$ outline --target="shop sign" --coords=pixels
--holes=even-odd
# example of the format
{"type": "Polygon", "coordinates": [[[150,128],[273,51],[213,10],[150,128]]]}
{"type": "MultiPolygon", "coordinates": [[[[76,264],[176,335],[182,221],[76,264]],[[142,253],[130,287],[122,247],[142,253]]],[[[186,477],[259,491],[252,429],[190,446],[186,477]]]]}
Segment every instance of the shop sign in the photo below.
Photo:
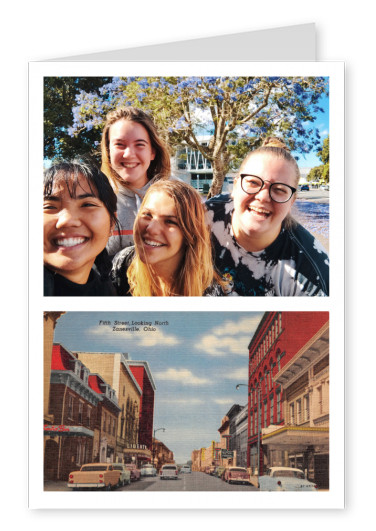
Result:
{"type": "Polygon", "coordinates": [[[221,455],[222,459],[233,459],[234,456],[234,452],[230,450],[222,449],[221,451],[221,455]]]}

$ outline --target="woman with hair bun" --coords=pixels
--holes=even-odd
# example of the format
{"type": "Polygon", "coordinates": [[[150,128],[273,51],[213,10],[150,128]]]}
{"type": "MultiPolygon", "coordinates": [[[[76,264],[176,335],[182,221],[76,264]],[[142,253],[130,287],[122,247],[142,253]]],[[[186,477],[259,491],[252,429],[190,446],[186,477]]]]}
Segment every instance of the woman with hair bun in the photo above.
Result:
{"type": "Polygon", "coordinates": [[[225,284],[214,270],[212,259],[212,252],[209,228],[207,224],[205,209],[199,194],[192,186],[180,181],[160,180],[147,190],[134,224],[134,232],[135,246],[125,248],[116,255],[113,261],[112,278],[119,295],[148,296],[221,296],[225,294],[222,289],[225,284]]]}
{"type": "Polygon", "coordinates": [[[133,226],[138,209],[147,190],[152,184],[161,179],[168,179],[170,175],[170,156],[167,146],[159,135],[156,127],[151,117],[146,112],[131,106],[116,109],[107,115],[101,143],[102,169],[109,179],[117,196],[118,219],[120,224],[120,230],[113,232],[109,240],[107,248],[110,256],[112,257],[123,248],[133,244],[133,226]]]}
{"type": "Polygon", "coordinates": [[[215,250],[215,265],[222,276],[233,286],[231,294],[245,296],[329,296],[329,261],[327,253],[322,246],[311,234],[292,218],[291,209],[295,200],[300,176],[298,165],[286,146],[281,140],[275,137],[269,137],[264,140],[262,147],[250,152],[243,161],[234,182],[232,195],[220,195],[208,200],[206,204],[209,211],[213,241],[215,250]]]}

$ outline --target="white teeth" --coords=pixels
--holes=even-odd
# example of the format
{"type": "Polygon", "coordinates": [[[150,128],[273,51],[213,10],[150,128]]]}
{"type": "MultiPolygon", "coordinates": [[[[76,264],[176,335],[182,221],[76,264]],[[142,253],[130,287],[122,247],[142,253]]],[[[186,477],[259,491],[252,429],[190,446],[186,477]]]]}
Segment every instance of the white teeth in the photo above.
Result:
{"type": "Polygon", "coordinates": [[[58,246],[65,247],[70,247],[81,244],[82,243],[85,241],[85,238],[66,238],[62,239],[57,239],[56,242],[58,246]]]}
{"type": "Polygon", "coordinates": [[[135,168],[137,165],[137,163],[123,163],[123,167],[133,169],[131,168],[135,168]]]}
{"type": "Polygon", "coordinates": [[[271,212],[262,209],[251,206],[250,209],[252,211],[256,211],[254,212],[262,214],[266,215],[269,215],[270,213],[271,212]]]}
{"type": "Polygon", "coordinates": [[[157,242],[149,240],[146,240],[145,238],[144,242],[148,245],[155,247],[160,247],[164,245],[164,244],[157,242]]]}

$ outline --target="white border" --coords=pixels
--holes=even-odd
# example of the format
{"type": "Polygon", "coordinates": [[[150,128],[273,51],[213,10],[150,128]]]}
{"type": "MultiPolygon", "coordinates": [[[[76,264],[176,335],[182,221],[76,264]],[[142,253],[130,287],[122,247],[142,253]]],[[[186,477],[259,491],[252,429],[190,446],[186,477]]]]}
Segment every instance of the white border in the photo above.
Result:
{"type": "Polygon", "coordinates": [[[226,62],[222,63],[190,62],[149,63],[103,62],[45,62],[29,64],[29,366],[29,427],[29,507],[34,508],[212,508],[260,508],[342,508],[344,504],[344,141],[344,63],[291,62],[283,63],[226,62]],[[218,306],[218,298],[156,298],[152,299],[108,298],[69,298],[43,297],[43,276],[41,264],[42,248],[42,208],[41,177],[43,170],[43,76],[118,76],[134,76],[189,75],[326,76],[330,77],[330,163],[331,167],[330,198],[330,298],[277,298],[227,297],[224,309],[218,306]],[[196,492],[182,493],[144,492],[112,493],[104,498],[95,493],[43,492],[43,437],[41,419],[43,408],[43,324],[42,319],[43,311],[128,311],[131,303],[132,311],[142,311],[147,303],[148,311],[177,311],[181,310],[204,311],[330,311],[330,370],[331,374],[330,393],[330,488],[328,492],[298,494],[290,493],[222,493],[196,492]]]}

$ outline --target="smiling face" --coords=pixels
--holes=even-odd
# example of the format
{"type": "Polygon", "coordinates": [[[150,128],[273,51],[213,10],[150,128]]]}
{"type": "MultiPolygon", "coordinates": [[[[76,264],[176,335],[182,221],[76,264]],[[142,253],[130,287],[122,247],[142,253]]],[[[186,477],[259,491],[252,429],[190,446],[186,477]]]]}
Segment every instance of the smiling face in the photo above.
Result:
{"type": "Polygon", "coordinates": [[[84,177],[79,177],[76,190],[72,198],[64,179],[58,179],[54,185],[51,194],[44,198],[44,265],[75,283],[82,284],[86,283],[95,260],[105,247],[111,230],[111,222],[109,212],[101,201],[90,188],[87,181],[84,177]]]}
{"type": "Polygon", "coordinates": [[[283,221],[289,213],[295,199],[295,195],[286,203],[277,203],[270,198],[269,191],[269,183],[280,182],[296,187],[296,176],[295,169],[292,163],[272,155],[259,153],[251,156],[241,169],[241,173],[261,177],[264,181],[268,181],[256,195],[249,195],[242,190],[240,176],[236,179],[233,190],[234,206],[234,211],[232,219],[232,226],[235,237],[239,244],[248,251],[254,252],[264,249],[274,241],[279,235],[283,221]]]}
{"type": "Polygon", "coordinates": [[[178,222],[174,201],[169,195],[161,191],[156,191],[149,194],[140,210],[137,219],[135,229],[135,242],[141,261],[150,265],[157,274],[166,280],[170,280],[177,271],[185,252],[184,237],[178,222]]]}
{"type": "Polygon", "coordinates": [[[149,135],[144,126],[136,122],[124,119],[116,121],[110,128],[109,133],[109,143],[110,161],[112,169],[117,173],[121,181],[135,188],[140,189],[148,182],[147,171],[151,162],[155,157],[155,151],[152,146],[149,135]]]}

